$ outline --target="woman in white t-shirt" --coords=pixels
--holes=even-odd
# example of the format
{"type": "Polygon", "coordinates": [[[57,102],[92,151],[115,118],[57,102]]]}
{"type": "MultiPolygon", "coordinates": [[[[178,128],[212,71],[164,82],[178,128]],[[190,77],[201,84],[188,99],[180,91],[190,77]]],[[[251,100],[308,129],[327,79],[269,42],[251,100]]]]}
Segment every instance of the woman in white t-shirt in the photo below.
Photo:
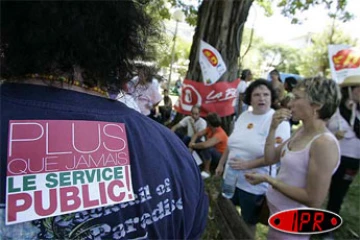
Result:
{"type": "MultiPolygon", "coordinates": [[[[234,196],[232,199],[233,203],[240,206],[243,218],[254,234],[256,223],[258,222],[261,204],[268,187],[267,183],[260,184],[254,187],[246,181],[245,176],[246,171],[242,170],[250,168],[251,164],[258,161],[263,158],[266,138],[269,132],[272,116],[275,111],[270,107],[274,99],[274,91],[270,82],[263,79],[259,79],[250,84],[245,93],[244,103],[252,106],[253,111],[246,111],[240,115],[235,123],[233,131],[228,140],[228,147],[222,156],[216,170],[216,174],[221,176],[226,162],[226,168],[232,168],[238,170],[238,179],[234,196]]],[[[276,134],[276,142],[281,143],[290,137],[290,126],[288,122],[284,122],[279,125],[276,134]]],[[[276,173],[276,165],[269,167],[259,167],[251,170],[261,173],[270,174],[274,176],[276,173]]]]}

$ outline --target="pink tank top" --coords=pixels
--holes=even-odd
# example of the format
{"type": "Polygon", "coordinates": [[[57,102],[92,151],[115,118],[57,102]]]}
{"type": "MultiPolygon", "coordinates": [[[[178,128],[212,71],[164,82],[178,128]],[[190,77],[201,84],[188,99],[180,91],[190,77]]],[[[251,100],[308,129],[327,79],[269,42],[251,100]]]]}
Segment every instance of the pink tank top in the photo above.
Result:
{"type": "MultiPolygon", "coordinates": [[[[296,187],[304,188],[306,187],[307,173],[310,156],[310,149],[312,142],[321,136],[325,134],[329,135],[336,141],[338,149],[339,154],[338,158],[338,162],[336,166],[333,171],[333,175],[338,168],[340,161],[340,148],[337,140],[334,135],[330,132],[326,132],[321,134],[314,136],[312,140],[308,143],[304,149],[297,151],[292,151],[288,149],[288,141],[284,146],[281,152],[281,160],[280,158],[281,165],[280,170],[276,178],[289,185],[296,187]]],[[[270,186],[266,195],[269,204],[270,214],[274,214],[274,213],[288,209],[294,208],[307,207],[300,203],[289,198],[281,193],[270,186]]]]}

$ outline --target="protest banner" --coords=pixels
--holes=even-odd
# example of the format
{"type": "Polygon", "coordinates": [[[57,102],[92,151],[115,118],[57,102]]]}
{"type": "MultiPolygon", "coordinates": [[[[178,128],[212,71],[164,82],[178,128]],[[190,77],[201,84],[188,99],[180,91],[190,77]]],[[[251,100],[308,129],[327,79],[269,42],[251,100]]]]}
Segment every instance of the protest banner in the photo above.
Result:
{"type": "Polygon", "coordinates": [[[199,61],[204,83],[206,85],[211,85],[218,81],[222,75],[226,72],[227,68],[224,61],[223,60],[220,53],[213,47],[209,44],[201,40],[200,42],[199,61]]]}
{"type": "Polygon", "coordinates": [[[330,66],[332,78],[334,80],[339,84],[343,82],[346,77],[356,75],[360,75],[360,49],[346,45],[329,45],[328,48],[330,66]]]}
{"type": "Polygon", "coordinates": [[[9,132],[7,162],[6,205],[6,224],[13,224],[95,208],[130,201],[134,199],[126,133],[124,124],[118,123],[87,121],[53,120],[11,120],[9,124],[9,132]]]}
{"type": "Polygon", "coordinates": [[[219,82],[215,84],[208,86],[201,82],[196,82],[191,80],[185,79],[183,83],[182,92],[177,102],[174,107],[176,111],[186,115],[190,115],[192,106],[197,105],[201,106],[200,113],[201,116],[204,117],[210,112],[216,112],[221,117],[232,115],[234,112],[233,103],[236,99],[236,88],[240,81],[240,79],[230,82],[219,82]]]}

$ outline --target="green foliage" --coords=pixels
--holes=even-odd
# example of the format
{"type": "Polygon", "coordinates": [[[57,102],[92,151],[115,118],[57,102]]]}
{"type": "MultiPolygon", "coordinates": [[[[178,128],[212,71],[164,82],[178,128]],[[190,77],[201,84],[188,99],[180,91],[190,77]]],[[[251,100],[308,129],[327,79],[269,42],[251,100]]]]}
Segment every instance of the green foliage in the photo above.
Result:
{"type": "Polygon", "coordinates": [[[348,11],[346,9],[347,4],[348,0],[291,0],[277,0],[277,6],[281,8],[283,15],[292,19],[292,23],[301,23],[301,19],[298,18],[299,13],[303,12],[314,6],[321,5],[325,6],[329,13],[328,14],[331,18],[339,20],[345,22],[352,19],[353,15],[348,11]]]}
{"type": "Polygon", "coordinates": [[[281,8],[283,15],[290,18],[293,24],[297,24],[301,23],[301,20],[298,15],[314,6],[323,5],[328,10],[328,14],[330,18],[336,19],[340,21],[346,22],[353,18],[353,14],[346,10],[348,0],[275,0],[277,1],[269,0],[256,0],[257,4],[262,7],[265,11],[266,16],[271,16],[273,12],[272,9],[272,3],[275,3],[277,7],[281,8]]]}
{"type": "MultiPolygon", "coordinates": [[[[154,29],[158,29],[161,33],[159,37],[149,39],[148,42],[149,43],[146,47],[149,56],[151,56],[151,61],[154,59],[159,60],[159,55],[161,56],[163,51],[162,46],[167,44],[167,38],[166,34],[164,30],[163,31],[164,27],[163,20],[172,18],[170,12],[168,8],[169,7],[168,0],[160,0],[154,1],[146,0],[142,0],[143,4],[142,6],[147,13],[152,16],[154,29]]],[[[142,59],[147,61],[148,59],[142,59]]]]}
{"type": "Polygon", "coordinates": [[[145,11],[150,14],[156,19],[160,20],[169,19],[172,17],[168,8],[169,2],[168,0],[157,0],[155,1],[148,1],[148,3],[144,5],[145,11]]]}
{"type": "Polygon", "coordinates": [[[185,20],[188,24],[192,26],[196,26],[197,20],[198,10],[198,6],[200,6],[202,1],[203,0],[197,0],[192,3],[185,2],[182,0],[167,0],[170,1],[173,6],[182,9],[186,17],[185,20]]]}
{"type": "Polygon", "coordinates": [[[298,53],[298,50],[284,45],[276,44],[265,44],[259,47],[259,49],[262,57],[266,62],[269,67],[274,67],[281,72],[293,73],[294,74],[299,74],[298,70],[297,69],[297,65],[300,57],[298,53]]]}
{"type": "MultiPolygon", "coordinates": [[[[177,36],[174,54],[174,64],[182,66],[181,67],[181,68],[177,70],[181,75],[185,75],[187,68],[186,62],[189,57],[190,53],[191,43],[186,41],[178,36],[177,36]]],[[[169,68],[171,63],[171,53],[174,42],[173,41],[173,36],[166,36],[164,40],[156,43],[157,55],[156,59],[157,63],[157,66],[161,68],[169,68]]]]}
{"type": "MultiPolygon", "coordinates": [[[[359,239],[360,231],[360,224],[359,226],[360,218],[360,206],[359,202],[360,196],[360,174],[357,174],[348,191],[345,197],[341,208],[340,215],[343,219],[343,223],[341,227],[334,231],[334,235],[335,239],[359,239]]],[[[310,240],[321,240],[325,239],[317,235],[313,235],[310,240]]],[[[324,210],[328,204],[324,202],[323,206],[324,210]]]]}
{"type": "Polygon", "coordinates": [[[256,77],[262,77],[263,73],[261,68],[268,67],[274,67],[283,72],[298,74],[297,66],[299,62],[300,56],[297,50],[287,46],[279,44],[271,44],[267,43],[264,39],[258,36],[254,32],[249,51],[248,51],[244,57],[244,52],[248,49],[250,42],[251,29],[245,28],[243,34],[241,49],[241,53],[242,59],[241,64],[242,68],[250,68],[255,76],[256,77]]]}
{"type": "MultiPolygon", "coordinates": [[[[255,0],[259,6],[263,8],[266,16],[271,16],[273,13],[272,4],[275,3],[277,7],[281,8],[284,15],[292,19],[292,24],[301,23],[301,21],[298,17],[298,14],[307,10],[312,7],[319,5],[324,5],[329,12],[329,17],[345,22],[353,18],[353,14],[346,10],[348,0],[275,0],[277,1],[269,0],[255,0]]],[[[198,9],[201,4],[203,0],[195,0],[192,2],[181,0],[157,0],[155,1],[147,1],[148,3],[146,8],[149,13],[156,13],[160,17],[164,19],[170,19],[171,15],[168,8],[166,6],[181,8],[185,14],[186,18],[186,22],[192,26],[196,26],[197,20],[198,9]]]]}
{"type": "Polygon", "coordinates": [[[248,68],[252,70],[253,74],[257,77],[261,75],[260,72],[260,66],[262,66],[263,61],[259,47],[263,45],[264,43],[264,39],[256,35],[256,31],[252,33],[253,30],[248,28],[244,28],[242,39],[240,54],[241,58],[240,61],[240,65],[242,69],[248,68]],[[252,38],[251,37],[251,33],[252,35],[253,33],[252,38]]]}
{"type": "Polygon", "coordinates": [[[328,44],[347,44],[351,46],[356,46],[356,40],[351,38],[351,36],[347,35],[342,31],[336,25],[330,26],[321,33],[315,34],[311,37],[312,44],[303,51],[300,60],[299,64],[297,68],[301,75],[308,77],[316,75],[320,73],[325,76],[330,77],[330,71],[328,55],[328,44]]]}
{"type": "Polygon", "coordinates": [[[256,0],[257,4],[265,10],[265,16],[270,17],[273,13],[272,6],[271,8],[272,1],[266,0],[256,0]]]}
{"type": "MultiPolygon", "coordinates": [[[[354,44],[350,38],[345,36],[341,31],[336,30],[329,41],[330,32],[319,34],[313,36],[313,45],[302,51],[301,53],[288,47],[277,44],[265,44],[264,40],[254,35],[250,42],[251,33],[250,29],[244,29],[240,55],[241,68],[251,68],[257,77],[263,74],[260,70],[261,67],[268,66],[276,67],[281,71],[301,74],[308,76],[322,72],[326,75],[329,74],[329,69],[327,53],[327,46],[331,41],[333,44],[340,43],[345,43],[354,44]]],[[[265,9],[265,14],[269,17],[272,13],[272,4],[275,4],[282,9],[282,13],[286,16],[292,18],[292,23],[300,23],[301,21],[297,16],[302,12],[307,10],[312,7],[319,5],[324,5],[329,12],[329,16],[335,20],[344,21],[351,19],[352,15],[346,10],[347,0],[278,0],[274,1],[270,0],[255,0],[258,5],[265,9]]],[[[146,11],[157,16],[159,22],[165,19],[171,19],[169,7],[181,8],[185,14],[187,22],[191,25],[196,25],[198,9],[203,0],[192,1],[176,0],[159,0],[155,1],[147,1],[146,7],[146,11]]],[[[155,46],[154,56],[156,57],[159,67],[169,67],[171,62],[172,36],[166,36],[162,39],[154,39],[153,43],[155,46]]],[[[175,63],[180,63],[185,61],[189,57],[190,45],[178,38],[175,51],[175,63]]]]}

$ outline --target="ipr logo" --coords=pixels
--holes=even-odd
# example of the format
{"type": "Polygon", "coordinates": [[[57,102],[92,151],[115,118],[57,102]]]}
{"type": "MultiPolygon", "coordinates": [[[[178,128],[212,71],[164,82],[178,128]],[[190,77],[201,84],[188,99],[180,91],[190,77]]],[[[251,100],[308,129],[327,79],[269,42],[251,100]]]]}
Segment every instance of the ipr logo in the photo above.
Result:
{"type": "Polygon", "coordinates": [[[268,221],[270,226],[275,229],[284,232],[292,234],[317,234],[332,231],[340,227],[342,223],[342,218],[338,215],[332,212],[326,210],[311,208],[298,208],[294,209],[291,209],[279,212],[271,216],[268,221]]]}

